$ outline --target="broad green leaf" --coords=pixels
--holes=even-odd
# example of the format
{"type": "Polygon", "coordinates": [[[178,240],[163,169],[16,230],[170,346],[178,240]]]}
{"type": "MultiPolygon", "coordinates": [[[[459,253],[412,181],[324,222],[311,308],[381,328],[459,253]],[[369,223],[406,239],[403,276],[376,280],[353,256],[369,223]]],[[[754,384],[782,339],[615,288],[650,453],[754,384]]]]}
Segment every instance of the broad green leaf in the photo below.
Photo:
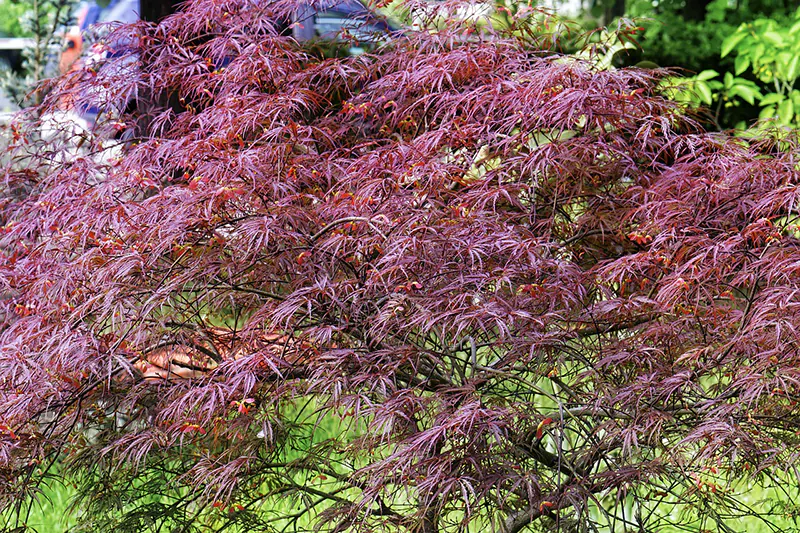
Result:
{"type": "Polygon", "coordinates": [[[750,58],[745,55],[738,55],[735,60],[735,74],[739,75],[747,70],[750,65],[750,58]]]}
{"type": "Polygon", "coordinates": [[[761,100],[760,104],[763,106],[775,104],[783,100],[783,95],[776,93],[769,93],[764,96],[761,100]]]}
{"type": "Polygon", "coordinates": [[[749,53],[751,60],[754,64],[761,60],[764,55],[766,51],[766,48],[763,43],[759,43],[749,49],[749,53]]]}
{"type": "Polygon", "coordinates": [[[729,72],[725,72],[724,79],[724,87],[729,88],[731,88],[733,84],[734,79],[732,74],[729,72]]]}
{"type": "Polygon", "coordinates": [[[792,59],[797,59],[797,56],[787,52],[780,52],[776,57],[775,64],[775,70],[777,73],[779,79],[789,79],[788,75],[789,65],[792,59]]]}
{"type": "Polygon", "coordinates": [[[695,84],[696,92],[702,102],[708,105],[711,105],[713,100],[712,93],[708,85],[704,82],[699,82],[695,84]]]}
{"type": "Polygon", "coordinates": [[[769,105],[771,106],[766,107],[759,112],[759,117],[760,119],[771,118],[775,116],[775,106],[773,105],[769,105]]]}
{"type": "Polygon", "coordinates": [[[727,56],[748,34],[740,28],[739,30],[726,38],[725,39],[722,44],[721,53],[721,58],[727,56]]]}
{"type": "Polygon", "coordinates": [[[730,92],[730,96],[739,96],[751,105],[755,105],[754,104],[756,93],[751,87],[744,85],[734,85],[730,92]]]}
{"type": "Polygon", "coordinates": [[[716,77],[720,74],[716,70],[705,70],[696,75],[695,79],[698,81],[706,81],[716,77]]]}
{"type": "Polygon", "coordinates": [[[783,36],[779,33],[775,31],[767,31],[763,33],[763,38],[778,48],[784,44],[784,40],[783,36]]]}
{"type": "Polygon", "coordinates": [[[800,73],[800,56],[794,55],[788,62],[786,72],[786,76],[788,81],[792,81],[796,79],[800,73]]]}
{"type": "Polygon", "coordinates": [[[789,125],[794,117],[794,106],[792,100],[787,99],[779,104],[778,109],[778,118],[781,123],[785,125],[789,125]]]}

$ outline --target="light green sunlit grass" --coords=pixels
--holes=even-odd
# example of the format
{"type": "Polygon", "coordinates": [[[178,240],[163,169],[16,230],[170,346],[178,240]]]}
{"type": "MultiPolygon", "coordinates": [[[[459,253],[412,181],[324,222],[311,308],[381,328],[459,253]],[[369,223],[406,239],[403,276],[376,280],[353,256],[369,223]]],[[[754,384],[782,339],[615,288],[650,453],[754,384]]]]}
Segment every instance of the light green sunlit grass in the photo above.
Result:
{"type": "MultiPolygon", "coordinates": [[[[793,532],[800,531],[800,527],[794,518],[800,509],[796,501],[797,487],[784,487],[789,496],[782,490],[772,487],[748,487],[742,483],[736,489],[736,497],[743,503],[764,513],[761,518],[755,516],[724,520],[729,531],[745,533],[793,532]]],[[[25,523],[33,531],[40,533],[65,533],[79,522],[73,514],[70,505],[76,494],[74,486],[54,483],[44,489],[42,495],[32,509],[25,523]]],[[[657,511],[662,514],[674,525],[665,524],[657,530],[666,533],[690,532],[705,533],[722,531],[717,525],[710,521],[703,523],[682,523],[684,506],[673,503],[663,503],[657,511]]],[[[270,500],[271,509],[264,512],[275,517],[288,516],[295,512],[291,501],[287,499],[283,501],[270,500]]],[[[604,527],[600,532],[623,531],[626,529],[617,523],[616,527],[604,527]]],[[[279,530],[285,523],[279,519],[274,525],[279,530]]],[[[627,515],[633,518],[636,512],[629,506],[627,515]]],[[[474,528],[476,533],[485,529],[485,525],[474,528]]],[[[602,522],[601,517],[595,513],[597,518],[602,522]]]]}

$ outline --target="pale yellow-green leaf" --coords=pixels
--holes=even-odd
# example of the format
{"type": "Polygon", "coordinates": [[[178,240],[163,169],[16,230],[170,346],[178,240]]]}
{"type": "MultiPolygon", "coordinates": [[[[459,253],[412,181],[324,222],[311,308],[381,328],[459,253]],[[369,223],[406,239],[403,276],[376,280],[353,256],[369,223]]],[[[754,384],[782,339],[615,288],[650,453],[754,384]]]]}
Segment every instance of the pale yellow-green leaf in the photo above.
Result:
{"type": "Polygon", "coordinates": [[[749,86],[743,85],[734,85],[730,92],[731,96],[739,96],[751,105],[754,105],[756,94],[755,90],[749,86]]]}
{"type": "Polygon", "coordinates": [[[720,74],[716,70],[705,70],[696,75],[695,79],[698,81],[706,81],[716,77],[720,74]]]}
{"type": "Polygon", "coordinates": [[[731,72],[726,72],[723,79],[724,79],[724,87],[727,88],[731,88],[733,84],[734,80],[733,74],[729,73],[731,72]]]}
{"type": "Polygon", "coordinates": [[[746,71],[750,65],[750,58],[745,55],[738,55],[735,60],[734,67],[735,65],[735,74],[738,75],[746,71]]]}
{"type": "Polygon", "coordinates": [[[776,93],[769,93],[762,98],[760,104],[763,106],[779,103],[783,98],[782,94],[776,93]]]}
{"type": "Polygon", "coordinates": [[[794,55],[788,62],[786,72],[786,76],[787,80],[791,82],[797,78],[800,73],[800,55],[794,55]]]}
{"type": "Polygon", "coordinates": [[[778,109],[778,118],[781,124],[788,125],[790,124],[794,116],[794,107],[793,103],[790,99],[786,99],[779,104],[778,109]]]}
{"type": "Polygon", "coordinates": [[[701,101],[707,105],[711,105],[713,100],[712,92],[707,83],[703,82],[697,82],[695,85],[695,89],[697,94],[701,101]]]}
{"type": "Polygon", "coordinates": [[[729,36],[723,41],[721,51],[721,57],[727,56],[748,34],[741,28],[736,32],[729,36]]]}
{"type": "Polygon", "coordinates": [[[766,31],[763,35],[764,39],[773,45],[779,47],[783,45],[784,41],[783,36],[779,33],[775,31],[766,31]]]}

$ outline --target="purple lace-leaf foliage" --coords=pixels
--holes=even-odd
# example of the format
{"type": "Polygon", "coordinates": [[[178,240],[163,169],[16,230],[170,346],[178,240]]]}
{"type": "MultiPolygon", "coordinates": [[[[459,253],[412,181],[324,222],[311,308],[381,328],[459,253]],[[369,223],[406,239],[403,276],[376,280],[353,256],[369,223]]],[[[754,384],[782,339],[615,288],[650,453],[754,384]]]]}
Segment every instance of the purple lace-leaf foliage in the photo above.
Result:
{"type": "MultiPolygon", "coordinates": [[[[46,105],[7,129],[12,144],[6,169],[0,278],[4,321],[0,342],[0,502],[22,515],[40,487],[59,475],[86,483],[80,518],[100,531],[136,530],[142,524],[184,524],[185,531],[304,529],[445,532],[481,528],[509,533],[540,525],[566,531],[585,523],[655,532],[673,521],[707,523],[730,516],[783,511],[744,505],[736,497],[736,480],[783,480],[798,460],[800,281],[797,148],[792,137],[749,140],[705,133],[678,106],[659,95],[657,71],[600,69],[547,48],[534,13],[519,13],[511,30],[440,18],[436,32],[405,29],[359,56],[326,55],[295,42],[277,22],[304,8],[285,1],[197,0],[159,24],[122,27],[114,35],[127,47],[106,65],[88,66],[54,82],[46,105]],[[89,133],[55,118],[100,96],[107,106],[89,133]],[[680,519],[670,514],[676,501],[690,505],[680,519]]],[[[409,14],[434,17],[461,4],[408,4],[409,14]]]]}

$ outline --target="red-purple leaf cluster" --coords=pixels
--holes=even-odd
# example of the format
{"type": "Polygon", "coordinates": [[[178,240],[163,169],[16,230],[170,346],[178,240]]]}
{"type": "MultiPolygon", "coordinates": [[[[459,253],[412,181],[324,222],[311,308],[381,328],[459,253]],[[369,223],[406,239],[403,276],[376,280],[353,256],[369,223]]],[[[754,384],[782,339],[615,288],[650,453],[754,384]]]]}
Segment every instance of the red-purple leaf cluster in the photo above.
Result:
{"type": "Polygon", "coordinates": [[[5,206],[0,273],[5,321],[0,339],[0,494],[8,506],[31,494],[56,459],[60,473],[104,487],[86,495],[87,520],[102,528],[181,523],[186,531],[327,527],[333,530],[449,532],[483,527],[510,533],[540,524],[564,530],[595,524],[645,532],[667,527],[674,503],[691,504],[679,520],[708,522],[757,511],[737,501],[734,480],[786,476],[798,463],[800,380],[800,243],[797,144],[790,140],[747,140],[703,133],[676,105],[659,96],[654,71],[606,70],[535,47],[523,18],[511,31],[474,28],[471,22],[439,23],[437,31],[405,31],[361,56],[324,58],[281,34],[278,20],[297,6],[282,2],[198,0],[156,26],[124,28],[131,55],[119,66],[76,72],[51,93],[51,110],[103,95],[110,101],[92,133],[52,132],[58,113],[49,114],[49,141],[31,141],[31,130],[17,136],[5,183],[28,194],[5,206]]]}

